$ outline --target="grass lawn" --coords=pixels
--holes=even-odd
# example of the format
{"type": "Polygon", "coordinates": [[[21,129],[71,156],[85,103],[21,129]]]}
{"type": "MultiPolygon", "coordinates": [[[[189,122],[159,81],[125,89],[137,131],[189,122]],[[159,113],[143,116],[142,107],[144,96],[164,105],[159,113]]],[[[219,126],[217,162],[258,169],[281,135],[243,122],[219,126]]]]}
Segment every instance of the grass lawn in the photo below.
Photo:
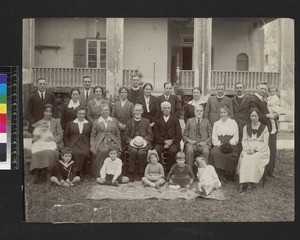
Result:
{"type": "Polygon", "coordinates": [[[67,188],[63,187],[54,186],[49,183],[45,185],[38,185],[32,184],[32,178],[28,173],[26,168],[25,173],[25,220],[32,222],[146,222],[236,222],[293,221],[295,205],[294,198],[294,150],[279,150],[275,174],[279,177],[274,179],[268,178],[264,188],[260,183],[252,193],[238,193],[237,188],[237,183],[230,182],[223,186],[224,193],[230,199],[225,201],[208,200],[201,198],[193,200],[153,200],[87,200],[86,197],[93,186],[98,185],[91,179],[85,179],[76,186],[67,188]]]}

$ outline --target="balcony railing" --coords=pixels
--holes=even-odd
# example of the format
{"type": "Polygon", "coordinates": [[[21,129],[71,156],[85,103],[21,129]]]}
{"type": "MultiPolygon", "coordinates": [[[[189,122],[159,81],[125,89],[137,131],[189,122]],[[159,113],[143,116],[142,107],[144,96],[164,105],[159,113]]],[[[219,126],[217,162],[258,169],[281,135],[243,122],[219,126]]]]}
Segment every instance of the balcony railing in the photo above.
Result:
{"type": "Polygon", "coordinates": [[[35,67],[33,70],[33,78],[35,81],[40,78],[46,78],[49,87],[82,87],[82,76],[90,76],[92,79],[94,87],[95,85],[106,86],[106,69],[100,69],[78,68],[42,68],[35,67]]]}
{"type": "Polygon", "coordinates": [[[225,88],[229,90],[234,90],[235,86],[235,83],[240,82],[242,82],[247,90],[255,90],[258,83],[263,82],[267,83],[270,87],[270,85],[279,87],[280,76],[279,73],[275,72],[259,72],[237,71],[224,71],[212,70],[211,73],[211,89],[216,89],[217,84],[219,83],[223,83],[225,84],[225,88]]]}
{"type": "MultiPolygon", "coordinates": [[[[279,87],[280,77],[279,73],[275,72],[259,72],[237,71],[229,71],[211,70],[211,82],[210,89],[215,90],[218,83],[224,83],[227,90],[234,90],[236,82],[242,82],[247,90],[255,90],[258,83],[261,82],[265,82],[269,85],[271,85],[279,87]]],[[[179,70],[178,78],[179,88],[184,89],[192,89],[194,86],[194,70],[179,70]]]]}

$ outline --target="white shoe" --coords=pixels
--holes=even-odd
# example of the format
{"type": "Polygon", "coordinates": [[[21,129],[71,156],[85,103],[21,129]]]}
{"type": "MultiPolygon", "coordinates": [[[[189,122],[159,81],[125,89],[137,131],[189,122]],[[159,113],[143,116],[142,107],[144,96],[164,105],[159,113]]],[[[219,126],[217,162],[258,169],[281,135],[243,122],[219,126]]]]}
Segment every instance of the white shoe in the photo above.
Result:
{"type": "Polygon", "coordinates": [[[178,185],[169,185],[169,188],[175,190],[180,189],[180,186],[178,185]]]}

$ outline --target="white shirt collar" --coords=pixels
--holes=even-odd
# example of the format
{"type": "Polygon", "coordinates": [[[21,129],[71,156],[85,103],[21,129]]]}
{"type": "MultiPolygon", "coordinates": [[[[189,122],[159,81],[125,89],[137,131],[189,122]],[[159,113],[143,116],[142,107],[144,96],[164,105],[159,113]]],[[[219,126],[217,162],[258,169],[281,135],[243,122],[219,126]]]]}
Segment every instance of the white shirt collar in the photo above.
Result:
{"type": "Polygon", "coordinates": [[[170,117],[171,116],[167,116],[167,117],[163,115],[163,117],[166,123],[169,119],[170,117]]]}
{"type": "Polygon", "coordinates": [[[240,95],[242,96],[236,95],[238,99],[239,98],[243,98],[244,96],[244,94],[240,95]]]}
{"type": "Polygon", "coordinates": [[[77,118],[72,122],[77,123],[87,123],[89,122],[85,119],[81,122],[78,121],[78,118],[77,118]]]}
{"type": "Polygon", "coordinates": [[[255,93],[255,97],[256,95],[262,102],[263,100],[263,96],[259,95],[261,94],[255,93]]]}
{"type": "Polygon", "coordinates": [[[103,119],[101,115],[99,118],[99,123],[107,121],[113,121],[113,120],[109,115],[108,117],[105,121],[104,117],[103,119]]]}
{"type": "Polygon", "coordinates": [[[225,95],[225,93],[221,96],[216,95],[217,98],[223,98],[225,95]]]}
{"type": "Polygon", "coordinates": [[[77,103],[74,103],[72,99],[71,99],[68,105],[68,108],[72,108],[73,106],[74,109],[80,105],[80,103],[78,100],[77,103]]]}
{"type": "Polygon", "coordinates": [[[89,95],[91,91],[91,87],[89,90],[84,89],[84,93],[86,96],[87,91],[89,95]]]}
{"type": "Polygon", "coordinates": [[[133,90],[139,90],[141,88],[139,87],[132,87],[133,90]]]}
{"type": "Polygon", "coordinates": [[[41,92],[41,91],[38,90],[39,95],[43,94],[41,93],[45,94],[46,91],[41,92]]]}
{"type": "Polygon", "coordinates": [[[169,99],[171,95],[168,95],[168,96],[164,94],[165,99],[169,99]]]}

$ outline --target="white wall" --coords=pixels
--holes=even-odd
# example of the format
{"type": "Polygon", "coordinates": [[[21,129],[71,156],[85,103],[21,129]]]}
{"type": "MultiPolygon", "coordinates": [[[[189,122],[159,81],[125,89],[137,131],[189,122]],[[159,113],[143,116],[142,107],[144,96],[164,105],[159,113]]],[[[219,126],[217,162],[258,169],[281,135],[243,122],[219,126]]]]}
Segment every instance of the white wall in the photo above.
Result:
{"type": "Polygon", "coordinates": [[[123,68],[124,70],[131,69],[136,69],[139,67],[143,75],[143,81],[148,82],[153,84],[155,89],[163,89],[163,83],[167,81],[168,51],[168,41],[167,37],[168,33],[168,26],[167,19],[149,18],[139,18],[135,19],[131,18],[126,18],[124,21],[124,51],[123,68]],[[154,64],[155,62],[155,84],[153,81],[154,77],[154,64]]]}
{"type": "Polygon", "coordinates": [[[35,19],[35,45],[39,45],[62,46],[57,52],[54,50],[43,50],[41,53],[37,50],[35,50],[35,67],[52,67],[73,68],[73,38],[95,38],[97,32],[100,32],[100,37],[105,39],[106,35],[106,19],[94,18],[47,18],[43,19],[35,19]]]}
{"type": "Polygon", "coordinates": [[[213,19],[212,28],[213,65],[213,70],[229,70],[233,71],[236,70],[236,58],[239,53],[244,53],[248,55],[249,59],[249,71],[263,71],[264,41],[264,33],[263,29],[257,28],[253,28],[252,22],[234,21],[223,19],[213,19]]]}

